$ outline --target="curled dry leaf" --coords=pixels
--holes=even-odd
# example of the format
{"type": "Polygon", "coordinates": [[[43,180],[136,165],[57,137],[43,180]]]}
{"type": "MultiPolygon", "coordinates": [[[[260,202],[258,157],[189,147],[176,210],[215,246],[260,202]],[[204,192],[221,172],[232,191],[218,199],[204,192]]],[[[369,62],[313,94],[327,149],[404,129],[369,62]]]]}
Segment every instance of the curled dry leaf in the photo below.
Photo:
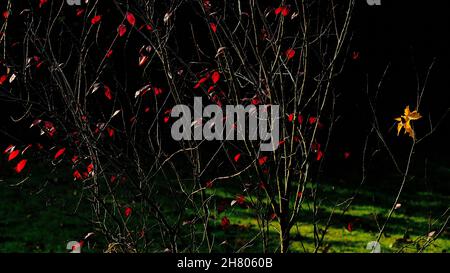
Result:
{"type": "Polygon", "coordinates": [[[137,91],[135,93],[135,98],[139,97],[137,96],[142,96],[146,94],[151,88],[151,86],[152,85],[148,84],[146,85],[137,91]]]}
{"type": "Polygon", "coordinates": [[[112,114],[111,118],[115,117],[117,115],[121,112],[121,110],[117,110],[112,114]]]}
{"type": "Polygon", "coordinates": [[[9,82],[12,83],[16,78],[16,74],[12,74],[10,77],[9,82]]]}
{"type": "Polygon", "coordinates": [[[163,20],[166,25],[170,19],[172,15],[172,12],[167,12],[169,13],[166,13],[163,20]]]}
{"type": "Polygon", "coordinates": [[[226,48],[227,47],[221,47],[219,48],[218,49],[216,54],[215,57],[216,58],[222,54],[223,54],[226,48]]]}
{"type": "Polygon", "coordinates": [[[415,139],[415,133],[411,125],[411,121],[414,121],[422,118],[421,114],[416,110],[415,110],[411,112],[409,106],[406,106],[405,111],[404,109],[404,114],[399,117],[395,119],[398,123],[397,126],[397,134],[398,136],[403,128],[406,135],[407,133],[411,138],[415,139]]]}
{"type": "Polygon", "coordinates": [[[4,150],[3,154],[12,153],[10,152],[14,151],[15,147],[14,145],[10,145],[4,150]]]}

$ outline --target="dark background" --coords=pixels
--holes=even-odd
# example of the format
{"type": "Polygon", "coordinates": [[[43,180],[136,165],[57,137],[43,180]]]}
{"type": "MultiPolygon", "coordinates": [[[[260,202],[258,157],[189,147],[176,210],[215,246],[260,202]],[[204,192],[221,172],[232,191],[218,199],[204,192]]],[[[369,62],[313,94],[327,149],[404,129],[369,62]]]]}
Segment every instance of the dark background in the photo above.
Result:
{"type": "MultiPolygon", "coordinates": [[[[435,124],[447,110],[450,105],[448,97],[450,82],[450,59],[449,54],[450,44],[448,38],[450,32],[449,1],[382,1],[382,6],[368,6],[364,0],[359,0],[355,9],[352,26],[353,34],[350,50],[360,52],[360,60],[351,61],[350,52],[344,73],[338,78],[336,114],[340,117],[335,128],[335,137],[331,143],[330,149],[336,153],[351,151],[356,165],[361,161],[362,146],[371,126],[371,117],[366,90],[368,85],[370,97],[374,98],[378,83],[388,64],[390,67],[376,99],[377,116],[382,130],[399,153],[408,148],[410,143],[403,137],[396,137],[394,118],[401,114],[406,105],[415,109],[418,85],[422,88],[430,64],[435,60],[419,110],[424,117],[416,127],[418,136],[425,134],[429,128],[428,118],[435,124]]],[[[29,123],[13,123],[10,116],[21,112],[22,108],[8,99],[9,88],[0,85],[0,143],[2,147],[11,143],[26,144],[36,141],[34,134],[30,134],[28,129],[29,123]]],[[[450,162],[448,140],[450,136],[449,129],[449,119],[446,119],[434,135],[425,141],[418,150],[419,155],[435,161],[450,162]]],[[[110,70],[118,75],[128,74],[131,90],[142,83],[132,83],[133,78],[131,74],[139,69],[123,62],[123,67],[127,67],[127,71],[110,70]]],[[[135,60],[137,52],[133,51],[127,60],[135,60]]],[[[184,50],[190,49],[186,46],[184,50]]]]}

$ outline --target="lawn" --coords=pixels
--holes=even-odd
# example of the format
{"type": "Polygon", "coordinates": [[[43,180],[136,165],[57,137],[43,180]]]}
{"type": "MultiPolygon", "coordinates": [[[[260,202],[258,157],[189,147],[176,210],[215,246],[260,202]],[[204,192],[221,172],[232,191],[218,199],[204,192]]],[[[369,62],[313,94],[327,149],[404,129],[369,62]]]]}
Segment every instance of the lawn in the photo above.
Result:
{"type": "MultiPolygon", "coordinates": [[[[89,216],[89,208],[78,204],[80,191],[71,181],[57,180],[43,182],[35,177],[15,187],[7,185],[6,181],[0,182],[0,197],[2,201],[0,209],[0,252],[67,252],[66,245],[68,241],[79,240],[88,233],[94,231],[88,222],[89,216]],[[39,184],[45,188],[39,191],[31,190],[39,184]]],[[[343,212],[347,199],[353,195],[356,187],[342,182],[329,183],[320,187],[319,198],[322,205],[318,215],[319,227],[323,233],[329,216],[333,214],[322,245],[317,252],[366,252],[367,243],[376,239],[379,228],[385,219],[392,202],[395,190],[398,186],[398,181],[394,180],[390,183],[383,183],[384,187],[374,187],[373,183],[362,187],[347,211],[343,212]]],[[[428,236],[433,230],[436,234],[447,219],[450,200],[449,195],[427,191],[422,183],[415,181],[401,197],[401,207],[395,211],[384,235],[381,239],[382,252],[418,252],[426,242],[431,243],[423,252],[448,252],[450,248],[450,233],[448,228],[444,229],[438,238],[428,236]]],[[[207,191],[213,198],[211,211],[210,224],[216,252],[261,252],[262,245],[254,210],[249,206],[251,197],[247,196],[244,205],[230,205],[239,192],[231,186],[217,186],[207,191]],[[220,225],[221,219],[226,216],[230,220],[230,224],[226,229],[220,225]],[[227,210],[218,213],[218,204],[226,204],[227,210]]],[[[308,191],[305,191],[306,197],[300,215],[300,219],[292,229],[292,237],[291,252],[314,252],[313,228],[311,214],[312,203],[308,199],[308,191]]],[[[273,235],[269,243],[269,251],[277,251],[277,235],[278,223],[275,219],[270,222],[269,234],[273,235]]],[[[99,237],[83,251],[100,252],[105,249],[105,245],[99,237]]],[[[186,217],[194,215],[193,211],[188,211],[186,217]]],[[[162,203],[171,201],[161,199],[162,203]]],[[[446,168],[441,172],[449,172],[446,168]]]]}

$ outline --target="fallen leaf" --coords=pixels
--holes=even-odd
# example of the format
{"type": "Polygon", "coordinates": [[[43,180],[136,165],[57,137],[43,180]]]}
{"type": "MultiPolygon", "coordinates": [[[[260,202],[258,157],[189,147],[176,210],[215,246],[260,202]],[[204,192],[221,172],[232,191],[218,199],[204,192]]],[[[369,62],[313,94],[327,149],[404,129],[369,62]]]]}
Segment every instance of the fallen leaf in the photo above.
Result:
{"type": "Polygon", "coordinates": [[[230,221],[226,216],[221,219],[221,224],[220,224],[222,228],[226,228],[230,225],[230,221]]]}
{"type": "Polygon", "coordinates": [[[125,217],[129,217],[130,216],[132,212],[132,208],[130,207],[126,207],[124,211],[125,217]]]}

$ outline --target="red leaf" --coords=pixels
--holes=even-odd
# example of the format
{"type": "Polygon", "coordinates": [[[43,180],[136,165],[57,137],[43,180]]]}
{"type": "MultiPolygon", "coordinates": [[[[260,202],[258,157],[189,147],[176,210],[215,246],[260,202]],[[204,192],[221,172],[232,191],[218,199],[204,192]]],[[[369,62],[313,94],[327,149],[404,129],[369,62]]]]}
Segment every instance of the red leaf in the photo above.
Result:
{"type": "Polygon", "coordinates": [[[294,119],[294,115],[292,112],[290,115],[289,113],[288,120],[290,122],[292,122],[294,119]]]}
{"type": "Polygon", "coordinates": [[[349,222],[351,223],[348,223],[347,228],[348,231],[351,232],[353,231],[353,223],[349,222]]]}
{"type": "Polygon", "coordinates": [[[18,163],[14,169],[17,172],[15,173],[20,173],[25,167],[27,163],[27,161],[28,160],[24,159],[22,160],[18,163]]]}
{"type": "Polygon", "coordinates": [[[94,168],[94,167],[93,163],[90,163],[87,167],[87,173],[90,174],[93,172],[94,168]]]}
{"type": "Polygon", "coordinates": [[[281,15],[285,17],[289,14],[289,10],[288,8],[284,6],[281,6],[276,9],[275,10],[275,15],[277,15],[281,13],[281,15]]]}
{"type": "Polygon", "coordinates": [[[261,103],[261,99],[260,101],[259,97],[256,96],[252,98],[251,103],[253,105],[259,105],[261,103]]]}
{"type": "Polygon", "coordinates": [[[78,156],[76,155],[74,155],[71,160],[74,165],[78,160],[78,156]]]}
{"type": "Polygon", "coordinates": [[[301,126],[303,123],[303,116],[302,115],[298,115],[298,121],[301,126]]]}
{"type": "Polygon", "coordinates": [[[234,161],[237,162],[238,162],[239,158],[240,160],[241,154],[239,153],[234,156],[234,161]]]}
{"type": "Polygon", "coordinates": [[[9,13],[7,10],[3,12],[2,15],[4,18],[5,19],[7,19],[9,17],[9,13]]]}
{"type": "Polygon", "coordinates": [[[245,196],[241,194],[239,194],[237,195],[235,200],[237,204],[241,205],[245,203],[245,196]]]}
{"type": "Polygon", "coordinates": [[[10,145],[4,150],[3,154],[10,153],[14,150],[15,146],[11,144],[12,145],[10,145]]]}
{"type": "Polygon", "coordinates": [[[258,186],[261,190],[265,190],[266,188],[266,183],[262,181],[261,181],[258,186]]]}
{"type": "Polygon", "coordinates": [[[319,150],[317,153],[316,160],[319,161],[323,158],[324,154],[323,152],[319,150]]]}
{"type": "Polygon", "coordinates": [[[206,188],[212,188],[213,186],[213,182],[210,180],[206,182],[206,188]]]}
{"type": "Polygon", "coordinates": [[[110,58],[113,52],[113,50],[109,50],[106,54],[105,56],[106,58],[110,58]]]}
{"type": "Polygon", "coordinates": [[[133,26],[135,26],[136,21],[135,17],[132,13],[128,12],[126,14],[126,18],[129,24],[133,26]]]}
{"type": "Polygon", "coordinates": [[[168,116],[164,117],[164,123],[168,123],[170,118],[171,117],[168,116]]]}
{"type": "Polygon", "coordinates": [[[108,127],[106,128],[108,133],[109,137],[113,137],[115,133],[115,130],[112,128],[108,127]]]}
{"type": "Polygon", "coordinates": [[[0,85],[4,85],[3,84],[7,79],[8,78],[7,75],[2,75],[0,78],[0,85]]]}
{"type": "Polygon", "coordinates": [[[126,207],[124,213],[126,217],[129,217],[130,216],[132,212],[132,208],[128,207],[126,207]]]}
{"type": "Polygon", "coordinates": [[[111,91],[109,87],[105,85],[104,88],[105,89],[104,92],[105,97],[109,100],[112,100],[112,95],[111,91]]]}
{"type": "Polygon", "coordinates": [[[268,157],[266,156],[262,156],[258,159],[258,163],[260,166],[265,164],[268,159],[268,157]]]}
{"type": "Polygon", "coordinates": [[[215,71],[212,75],[212,80],[215,85],[220,79],[220,75],[219,72],[215,71]]]}
{"type": "Polygon", "coordinates": [[[84,14],[85,10],[81,8],[78,8],[76,11],[76,16],[80,17],[81,16],[84,14]]]}
{"type": "Polygon", "coordinates": [[[360,53],[358,51],[354,51],[353,53],[352,51],[352,59],[355,60],[355,61],[360,59],[360,53]]]}
{"type": "Polygon", "coordinates": [[[217,32],[217,25],[216,24],[211,22],[210,25],[211,30],[215,33],[217,32]]]}
{"type": "Polygon", "coordinates": [[[195,89],[199,88],[201,84],[208,80],[208,77],[204,77],[200,79],[194,87],[194,89],[195,89]]]}
{"type": "Polygon", "coordinates": [[[285,54],[288,60],[294,57],[296,53],[294,49],[290,48],[286,50],[285,54]]]}
{"type": "Polygon", "coordinates": [[[310,117],[308,120],[309,124],[311,124],[311,125],[315,123],[317,120],[317,118],[315,117],[310,117]]]}
{"type": "Polygon", "coordinates": [[[10,161],[17,157],[19,155],[20,151],[21,150],[15,150],[11,152],[8,157],[8,161],[10,161]]]}
{"type": "Polygon", "coordinates": [[[221,219],[221,224],[220,224],[222,228],[226,228],[230,225],[230,221],[226,216],[221,219]]]}
{"type": "Polygon", "coordinates": [[[117,176],[113,175],[110,177],[110,183],[114,183],[117,179],[117,176]]]}
{"type": "Polygon", "coordinates": [[[53,137],[56,132],[56,130],[53,123],[49,121],[44,121],[44,128],[46,133],[51,137],[53,137]]]}
{"type": "Polygon", "coordinates": [[[59,157],[65,152],[66,148],[60,148],[62,149],[58,150],[54,157],[54,159],[57,159],[59,157]]]}
{"type": "Polygon", "coordinates": [[[98,15],[94,16],[91,20],[91,24],[94,25],[100,22],[102,17],[101,15],[98,15]]]}
{"type": "Polygon", "coordinates": [[[40,0],[39,7],[40,8],[49,1],[47,0],[40,0]]]}
{"type": "Polygon", "coordinates": [[[157,96],[163,93],[163,90],[160,88],[156,87],[152,88],[154,89],[154,92],[156,96],[157,96]]]}
{"type": "Polygon", "coordinates": [[[273,220],[277,218],[277,214],[276,213],[272,213],[270,216],[270,220],[273,220]]]}
{"type": "Polygon", "coordinates": [[[77,180],[81,180],[83,179],[82,176],[78,170],[75,170],[73,174],[74,179],[77,180]]]}
{"type": "Polygon", "coordinates": [[[119,35],[119,37],[120,37],[124,36],[127,30],[126,26],[124,24],[120,24],[122,25],[119,25],[117,31],[119,35]]]}
{"type": "Polygon", "coordinates": [[[347,159],[350,157],[351,153],[349,152],[344,152],[344,158],[347,159]]]}

